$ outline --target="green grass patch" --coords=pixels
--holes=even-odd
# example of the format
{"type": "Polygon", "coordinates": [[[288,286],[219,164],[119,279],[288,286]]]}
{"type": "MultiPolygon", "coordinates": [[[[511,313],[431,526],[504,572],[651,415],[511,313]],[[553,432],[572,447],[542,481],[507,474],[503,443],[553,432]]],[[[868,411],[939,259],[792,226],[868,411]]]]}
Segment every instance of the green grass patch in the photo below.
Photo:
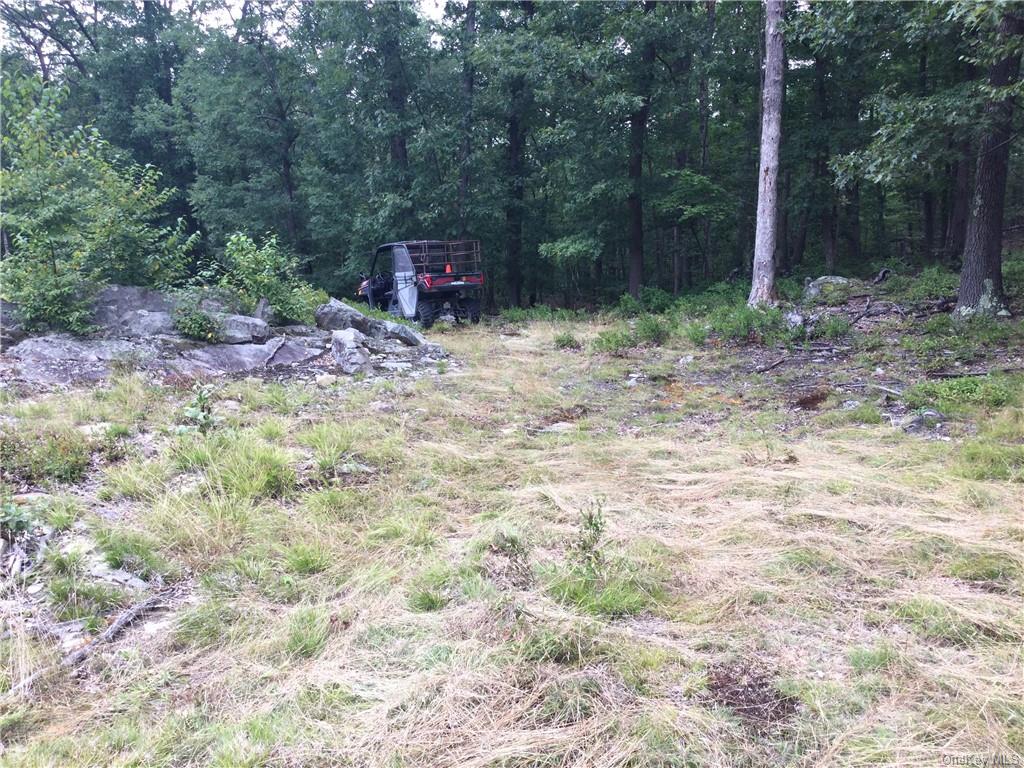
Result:
{"type": "Polygon", "coordinates": [[[93,447],[89,439],[78,430],[68,426],[43,425],[39,426],[21,424],[16,427],[6,426],[0,429],[0,470],[6,478],[15,482],[36,485],[45,485],[52,482],[63,483],[75,483],[83,478],[91,462],[93,447]]]}
{"type": "Polygon", "coordinates": [[[172,569],[168,562],[156,552],[157,544],[148,537],[121,528],[103,527],[93,533],[101,550],[105,561],[110,567],[124,570],[135,574],[144,579],[149,579],[156,575],[167,576],[172,569]]]}
{"type": "Polygon", "coordinates": [[[1008,378],[993,376],[976,376],[921,382],[906,390],[904,397],[908,406],[915,409],[929,407],[936,408],[946,414],[960,413],[972,408],[996,408],[1014,403],[1019,397],[1020,385],[1012,386],[1008,378]]]}
{"type": "Polygon", "coordinates": [[[328,552],[317,542],[296,542],[285,548],[283,552],[283,561],[288,571],[301,575],[310,575],[320,573],[327,569],[330,564],[330,558],[328,552]]]}
{"type": "Polygon", "coordinates": [[[290,617],[288,623],[285,644],[285,652],[290,656],[296,658],[310,658],[319,654],[326,644],[330,631],[330,615],[325,609],[317,607],[302,607],[295,610],[290,617]]]}

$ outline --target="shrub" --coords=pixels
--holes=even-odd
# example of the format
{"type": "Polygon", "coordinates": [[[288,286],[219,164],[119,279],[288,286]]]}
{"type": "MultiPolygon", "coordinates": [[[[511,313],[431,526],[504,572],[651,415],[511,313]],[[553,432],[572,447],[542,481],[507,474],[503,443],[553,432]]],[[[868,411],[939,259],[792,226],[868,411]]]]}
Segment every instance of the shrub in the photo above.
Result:
{"type": "Polygon", "coordinates": [[[711,312],[708,320],[710,329],[725,340],[749,343],[766,343],[789,342],[797,340],[802,334],[802,330],[787,328],[782,312],[773,308],[752,308],[744,304],[737,307],[722,306],[711,312]]]}
{"type": "Polygon", "coordinates": [[[632,348],[636,345],[636,341],[632,333],[626,328],[619,327],[600,332],[592,344],[593,349],[598,352],[605,352],[617,355],[621,355],[627,350],[632,348]]]}
{"type": "Polygon", "coordinates": [[[16,504],[8,498],[2,498],[0,502],[0,538],[9,542],[14,542],[28,534],[38,523],[35,512],[29,505],[16,504]]]}
{"type": "Polygon", "coordinates": [[[945,267],[939,266],[931,266],[926,268],[917,276],[908,276],[898,275],[889,280],[885,289],[885,293],[910,301],[926,301],[946,298],[956,294],[959,281],[958,275],[945,267]]]}
{"type": "Polygon", "coordinates": [[[317,306],[327,301],[325,292],[313,288],[298,277],[298,259],[278,244],[276,236],[268,235],[262,245],[258,245],[247,235],[236,233],[229,238],[224,254],[225,270],[220,285],[236,290],[249,310],[253,309],[261,298],[266,298],[272,306],[277,319],[284,322],[312,323],[317,306]]]}
{"type": "Polygon", "coordinates": [[[615,312],[624,317],[634,317],[642,313],[644,308],[640,300],[627,293],[621,296],[615,306],[615,312]]]}
{"type": "Polygon", "coordinates": [[[658,316],[650,314],[643,314],[636,320],[635,331],[636,337],[640,342],[655,345],[659,345],[668,339],[671,330],[667,322],[658,316]]]}
{"type": "Polygon", "coordinates": [[[158,226],[165,204],[175,190],[162,187],[160,172],[153,167],[131,164],[92,127],[64,128],[60,110],[66,91],[12,72],[3,82],[3,100],[5,108],[4,165],[0,173],[0,205],[4,210],[4,229],[11,236],[12,249],[4,264],[4,296],[18,304],[22,320],[28,328],[50,325],[80,333],[90,329],[92,299],[106,281],[165,286],[182,278],[190,249],[198,242],[198,235],[185,236],[182,219],[174,229],[158,226]]]}
{"type": "Polygon", "coordinates": [[[82,433],[69,427],[46,426],[41,428],[27,429],[23,427],[17,430],[8,427],[0,431],[0,467],[6,476],[25,483],[40,484],[50,481],[73,483],[81,479],[90,465],[92,454],[92,444],[82,433]]]}
{"type": "Polygon", "coordinates": [[[832,340],[836,340],[848,335],[851,329],[851,325],[849,319],[843,315],[831,315],[814,327],[813,335],[818,338],[824,338],[832,340]]]}
{"type": "Polygon", "coordinates": [[[646,287],[641,289],[640,303],[645,311],[655,314],[660,314],[666,312],[671,309],[674,303],[674,299],[672,295],[662,289],[655,287],[646,287]]]}
{"type": "Polygon", "coordinates": [[[682,335],[693,344],[700,347],[706,343],[708,335],[708,328],[702,323],[696,322],[692,322],[684,325],[682,329],[682,335]]]}
{"type": "Polygon", "coordinates": [[[557,349],[567,350],[579,350],[582,346],[581,342],[569,331],[563,331],[558,333],[554,337],[554,344],[557,349]]]}
{"type": "Polygon", "coordinates": [[[221,324],[218,319],[202,307],[203,293],[197,290],[194,289],[178,292],[176,296],[177,302],[172,315],[175,328],[186,338],[207,342],[214,342],[220,339],[222,331],[221,324]]]}

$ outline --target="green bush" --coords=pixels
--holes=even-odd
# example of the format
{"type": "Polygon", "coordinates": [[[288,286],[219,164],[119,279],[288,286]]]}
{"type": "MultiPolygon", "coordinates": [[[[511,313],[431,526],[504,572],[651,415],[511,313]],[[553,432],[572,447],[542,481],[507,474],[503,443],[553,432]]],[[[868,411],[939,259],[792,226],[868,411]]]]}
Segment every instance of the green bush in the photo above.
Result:
{"type": "Polygon", "coordinates": [[[636,341],[633,335],[628,328],[619,327],[603,331],[599,333],[592,343],[592,348],[598,352],[606,352],[611,354],[620,355],[636,346],[636,341]]]}
{"type": "Polygon", "coordinates": [[[650,314],[643,314],[637,320],[635,326],[635,334],[638,341],[644,343],[655,345],[659,345],[665,342],[669,337],[671,333],[671,329],[668,323],[660,317],[650,314]]]}
{"type": "Polygon", "coordinates": [[[582,346],[581,342],[569,331],[563,331],[558,333],[554,337],[554,344],[557,349],[564,349],[579,350],[582,346]]]}
{"type": "Polygon", "coordinates": [[[851,325],[849,319],[843,315],[831,315],[815,327],[813,334],[815,338],[824,338],[832,340],[837,340],[849,334],[851,329],[851,325]]]}
{"type": "Polygon", "coordinates": [[[705,344],[708,336],[708,329],[703,323],[697,322],[692,322],[684,325],[682,329],[682,335],[693,344],[697,346],[701,346],[705,344]]]}
{"type": "Polygon", "coordinates": [[[638,299],[627,293],[621,296],[615,306],[615,312],[619,315],[625,317],[634,317],[642,313],[644,310],[642,303],[638,299]]]}
{"type": "Polygon", "coordinates": [[[48,326],[80,333],[90,330],[92,300],[106,281],[159,286],[171,285],[184,276],[190,251],[198,241],[198,234],[186,237],[182,219],[174,229],[158,225],[174,189],[162,188],[160,173],[154,167],[131,164],[90,126],[66,130],[59,111],[66,92],[12,72],[1,85],[5,111],[4,164],[0,172],[0,206],[4,211],[4,230],[11,236],[11,253],[4,261],[4,297],[17,303],[22,320],[28,328],[48,326]]]}
{"type": "Polygon", "coordinates": [[[941,266],[932,266],[925,268],[918,276],[897,275],[890,278],[884,285],[883,292],[888,295],[898,300],[913,301],[928,301],[951,297],[955,295],[958,289],[959,279],[957,274],[941,266]]]}
{"type": "Polygon", "coordinates": [[[772,308],[752,308],[744,304],[737,307],[722,306],[712,311],[708,318],[709,328],[724,340],[745,343],[787,343],[798,340],[802,335],[802,328],[789,329],[780,310],[772,308]]]}
{"type": "Polygon", "coordinates": [[[214,342],[220,339],[222,331],[221,324],[216,317],[202,308],[203,294],[200,290],[190,289],[176,293],[177,302],[172,316],[175,328],[186,338],[207,342],[214,342]]]}
{"type": "Polygon", "coordinates": [[[641,289],[640,302],[644,311],[656,314],[661,314],[670,310],[673,306],[675,301],[672,295],[662,289],[655,287],[646,287],[641,289]]]}
{"type": "Polygon", "coordinates": [[[221,285],[236,291],[250,312],[262,298],[266,298],[273,308],[276,321],[312,324],[316,307],[327,301],[327,295],[323,291],[315,289],[298,277],[299,261],[279,244],[275,235],[268,235],[262,245],[258,245],[247,235],[236,233],[229,238],[224,255],[225,272],[221,279],[221,285]]]}

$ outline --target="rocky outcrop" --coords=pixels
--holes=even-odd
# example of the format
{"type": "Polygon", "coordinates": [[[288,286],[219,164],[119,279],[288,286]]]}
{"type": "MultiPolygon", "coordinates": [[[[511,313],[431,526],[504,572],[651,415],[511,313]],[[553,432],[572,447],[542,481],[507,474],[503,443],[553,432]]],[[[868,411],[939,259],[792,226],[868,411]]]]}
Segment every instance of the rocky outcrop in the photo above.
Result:
{"type": "Polygon", "coordinates": [[[263,343],[270,339],[271,331],[266,321],[254,317],[239,315],[220,315],[218,319],[220,326],[220,340],[226,344],[263,343]]]}
{"type": "Polygon", "coordinates": [[[374,320],[348,304],[332,297],[327,303],[319,306],[315,313],[316,324],[321,329],[331,331],[342,330],[353,328],[364,334],[371,335],[371,323],[378,322],[374,320]]]}
{"type": "Polygon", "coordinates": [[[317,309],[318,328],[296,325],[271,328],[264,318],[227,313],[215,295],[207,310],[219,320],[222,338],[215,345],[184,339],[174,328],[174,299],[155,290],[129,286],[108,286],[100,292],[93,317],[100,331],[86,338],[57,333],[26,337],[15,322],[15,307],[2,303],[4,354],[0,359],[0,374],[42,384],[62,384],[103,379],[118,367],[192,376],[212,376],[294,367],[295,371],[278,372],[273,376],[315,376],[330,371],[351,374],[372,371],[421,375],[445,355],[443,348],[429,342],[414,329],[400,323],[370,317],[336,298],[317,309]]]}
{"type": "Polygon", "coordinates": [[[329,302],[320,306],[316,311],[316,321],[319,328],[332,331],[352,328],[369,337],[376,339],[395,339],[409,346],[418,346],[428,343],[426,339],[414,329],[400,323],[387,320],[380,320],[365,315],[358,309],[332,297],[329,302]]]}
{"type": "Polygon", "coordinates": [[[108,335],[142,338],[160,334],[167,335],[173,335],[177,333],[171,313],[163,311],[153,311],[142,309],[126,311],[113,323],[107,326],[108,335]]]}
{"type": "Polygon", "coordinates": [[[333,358],[344,373],[351,374],[366,370],[370,364],[371,358],[370,352],[367,348],[367,336],[357,329],[351,327],[333,331],[331,349],[333,358]]]}
{"type": "Polygon", "coordinates": [[[102,289],[96,297],[93,321],[102,328],[117,328],[123,326],[123,322],[131,313],[142,311],[149,313],[165,313],[169,315],[175,307],[175,302],[163,292],[136,286],[109,285],[102,289]]]}
{"type": "Polygon", "coordinates": [[[166,366],[178,372],[193,375],[197,373],[237,373],[281,365],[288,365],[311,360],[319,356],[324,351],[318,348],[308,347],[298,341],[282,338],[276,338],[262,344],[219,344],[203,346],[186,352],[176,359],[166,361],[166,366]]]}

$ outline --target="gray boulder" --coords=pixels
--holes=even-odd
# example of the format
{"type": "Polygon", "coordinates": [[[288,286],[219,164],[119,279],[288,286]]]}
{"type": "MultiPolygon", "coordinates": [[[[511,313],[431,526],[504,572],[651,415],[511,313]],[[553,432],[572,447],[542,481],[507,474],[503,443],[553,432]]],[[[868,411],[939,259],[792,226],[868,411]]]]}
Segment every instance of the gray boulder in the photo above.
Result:
{"type": "Polygon", "coordinates": [[[9,356],[16,361],[17,375],[23,379],[40,383],[57,384],[79,381],[97,381],[110,375],[112,364],[121,361],[140,366],[148,365],[158,354],[157,347],[147,342],[124,339],[77,339],[65,334],[49,334],[27,338],[8,350],[9,356]]]}
{"type": "Polygon", "coordinates": [[[365,315],[358,309],[333,297],[328,303],[320,306],[315,313],[318,327],[327,330],[341,330],[353,328],[374,339],[395,339],[408,346],[420,346],[427,343],[426,337],[406,325],[388,320],[379,320],[365,315]]]}
{"type": "Polygon", "coordinates": [[[16,344],[26,337],[27,333],[24,328],[17,311],[17,305],[0,299],[0,352],[16,344]]]}
{"type": "Polygon", "coordinates": [[[357,309],[338,299],[332,298],[327,303],[319,306],[315,314],[317,326],[322,329],[332,331],[353,328],[364,334],[371,334],[371,328],[373,323],[379,322],[365,315],[357,309]]]}
{"type": "Polygon", "coordinates": [[[220,335],[222,342],[230,344],[244,344],[253,343],[262,344],[270,338],[270,328],[264,320],[249,316],[228,314],[217,317],[221,327],[220,335]]]}
{"type": "Polygon", "coordinates": [[[390,321],[375,321],[380,325],[386,338],[391,338],[396,339],[409,346],[420,346],[427,343],[426,338],[416,331],[408,326],[398,323],[390,321]]]}
{"type": "Polygon", "coordinates": [[[108,285],[99,292],[94,303],[94,323],[104,327],[116,326],[126,314],[135,311],[160,312],[169,313],[173,311],[175,304],[169,297],[159,291],[136,286],[108,285]]]}
{"type": "Polygon", "coordinates": [[[177,333],[171,313],[164,311],[153,311],[141,309],[127,311],[115,322],[108,326],[108,331],[117,333],[117,335],[132,337],[147,337],[160,334],[167,335],[172,335],[177,333]]]}
{"type": "Polygon", "coordinates": [[[274,310],[268,299],[263,297],[258,302],[252,314],[252,316],[268,323],[272,322],[274,315],[274,310]]]}
{"type": "Polygon", "coordinates": [[[370,367],[370,351],[366,348],[367,336],[355,328],[333,330],[331,351],[334,358],[344,373],[351,374],[365,370],[370,367]]]}
{"type": "Polygon", "coordinates": [[[804,300],[809,301],[819,298],[831,289],[847,286],[852,282],[848,279],[840,276],[826,275],[813,280],[808,279],[805,283],[804,300]]]}
{"type": "Polygon", "coordinates": [[[192,374],[199,373],[235,373],[307,361],[321,354],[320,350],[307,347],[295,341],[281,338],[276,338],[261,344],[220,344],[204,346],[185,352],[178,358],[168,361],[167,366],[182,373],[192,374]]]}

